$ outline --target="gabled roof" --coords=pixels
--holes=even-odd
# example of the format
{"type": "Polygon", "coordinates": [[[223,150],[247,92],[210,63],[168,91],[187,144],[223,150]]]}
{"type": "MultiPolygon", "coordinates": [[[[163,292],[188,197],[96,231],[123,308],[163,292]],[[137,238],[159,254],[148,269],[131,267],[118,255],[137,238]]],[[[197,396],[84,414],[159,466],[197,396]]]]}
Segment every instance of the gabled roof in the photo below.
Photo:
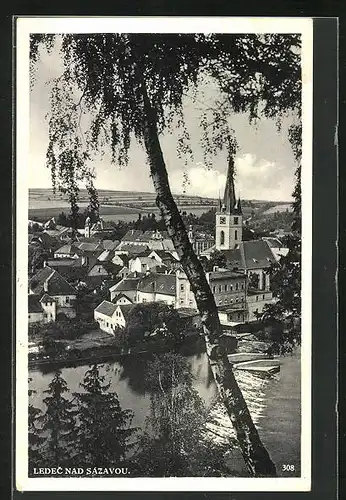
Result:
{"type": "Polygon", "coordinates": [[[42,313],[43,310],[41,304],[39,300],[39,295],[35,295],[31,294],[33,295],[28,295],[28,313],[42,313]]]}
{"type": "Polygon", "coordinates": [[[118,283],[113,286],[109,289],[111,292],[115,291],[124,292],[129,291],[133,291],[137,290],[137,286],[141,278],[140,277],[132,278],[127,277],[123,279],[118,283]]]}
{"type": "Polygon", "coordinates": [[[41,294],[45,292],[53,296],[68,295],[76,295],[76,289],[67,282],[60,273],[47,266],[36,273],[30,280],[29,283],[30,288],[34,294],[41,294]],[[48,290],[44,291],[44,283],[47,282],[48,286],[48,290]]]}
{"type": "Polygon", "coordinates": [[[120,292],[122,293],[120,293],[115,297],[114,298],[112,302],[115,303],[122,298],[124,298],[128,300],[132,303],[133,303],[133,300],[128,296],[124,293],[120,292]]]}
{"type": "Polygon", "coordinates": [[[240,247],[244,264],[245,269],[252,269],[270,267],[272,263],[276,262],[275,258],[267,242],[263,240],[253,240],[251,241],[246,241],[242,242],[240,247]]]}
{"type": "Polygon", "coordinates": [[[263,237],[262,239],[267,242],[270,247],[273,248],[282,248],[283,246],[282,242],[277,238],[263,237]]]}
{"type": "Polygon", "coordinates": [[[107,239],[106,239],[102,241],[103,248],[106,250],[113,250],[119,245],[120,241],[118,240],[114,240],[114,241],[107,239]]]}
{"type": "Polygon", "coordinates": [[[66,244],[61,247],[54,252],[56,254],[66,254],[71,255],[80,254],[79,249],[75,244],[66,244]]]}
{"type": "Polygon", "coordinates": [[[102,244],[99,242],[88,242],[82,241],[84,242],[79,242],[75,244],[80,250],[87,252],[95,252],[99,250],[103,250],[102,244]]]}
{"type": "Polygon", "coordinates": [[[238,249],[222,250],[222,252],[226,258],[228,267],[236,267],[247,270],[254,269],[267,268],[271,266],[271,264],[275,262],[275,258],[266,240],[251,240],[249,241],[242,241],[238,249]]]}
{"type": "Polygon", "coordinates": [[[131,229],[123,236],[122,241],[130,242],[141,241],[141,237],[143,233],[142,231],[134,229],[131,229]]]}
{"type": "Polygon", "coordinates": [[[41,297],[40,302],[43,303],[52,302],[56,302],[55,299],[46,293],[41,297]]]}
{"type": "Polygon", "coordinates": [[[175,275],[165,274],[153,274],[153,273],[143,277],[140,281],[138,285],[138,290],[143,292],[150,293],[154,292],[169,295],[175,296],[176,290],[176,279],[175,275]]]}
{"type": "Polygon", "coordinates": [[[132,244],[128,243],[130,244],[122,244],[120,248],[116,248],[117,252],[127,252],[131,255],[139,255],[147,251],[149,246],[145,245],[140,245],[132,244]]]}
{"type": "Polygon", "coordinates": [[[118,306],[112,303],[113,302],[105,301],[105,300],[102,302],[96,307],[95,312],[97,312],[105,315],[109,317],[112,317],[114,313],[118,306]]]}

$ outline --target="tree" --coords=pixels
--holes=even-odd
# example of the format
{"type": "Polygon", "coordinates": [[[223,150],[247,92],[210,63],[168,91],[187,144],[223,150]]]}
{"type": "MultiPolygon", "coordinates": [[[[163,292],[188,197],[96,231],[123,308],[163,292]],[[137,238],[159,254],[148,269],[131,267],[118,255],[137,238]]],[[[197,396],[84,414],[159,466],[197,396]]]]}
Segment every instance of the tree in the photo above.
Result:
{"type": "MultiPolygon", "coordinates": [[[[33,405],[30,400],[35,393],[37,392],[32,389],[29,389],[28,394],[29,399],[28,416],[28,444],[29,466],[29,475],[34,467],[40,467],[43,461],[42,448],[45,438],[43,437],[41,428],[39,423],[39,419],[42,415],[42,411],[38,408],[33,405]]],[[[32,381],[29,377],[29,383],[32,381]]]]}
{"type": "Polygon", "coordinates": [[[173,307],[163,303],[157,302],[141,304],[136,304],[130,311],[127,319],[126,332],[131,343],[144,339],[144,336],[152,334],[156,331],[160,330],[163,334],[165,336],[179,340],[183,329],[183,323],[177,311],[173,307]]]}
{"type": "Polygon", "coordinates": [[[47,396],[42,400],[46,407],[45,412],[37,419],[41,424],[42,431],[45,433],[46,437],[44,445],[44,456],[45,464],[51,467],[53,463],[61,466],[68,465],[73,462],[74,452],[74,444],[76,424],[76,409],[74,403],[64,395],[69,392],[69,390],[66,382],[61,375],[61,371],[57,370],[52,380],[44,392],[47,396]]]}
{"type": "Polygon", "coordinates": [[[45,260],[47,260],[49,256],[49,252],[45,249],[40,245],[40,244],[36,243],[34,244],[30,244],[28,247],[28,268],[30,272],[34,274],[37,270],[42,268],[45,260]]]}
{"type": "MultiPolygon", "coordinates": [[[[49,121],[50,137],[47,152],[47,163],[52,173],[53,187],[67,191],[73,213],[77,212],[78,182],[84,179],[92,194],[94,173],[87,163],[92,151],[103,150],[107,140],[114,161],[122,165],[127,163],[131,139],[135,138],[145,149],[156,194],[156,202],[191,286],[202,320],[208,356],[219,392],[234,426],[249,474],[260,476],[272,476],[276,474],[275,467],[260,439],[225,352],[219,344],[222,331],[215,302],[201,265],[188,238],[183,221],[171,192],[165,161],[160,142],[160,136],[164,131],[177,127],[180,131],[177,154],[192,154],[184,118],[184,100],[188,95],[197,102],[197,96],[202,84],[211,83],[219,89],[214,107],[207,106],[201,116],[202,138],[205,153],[204,162],[210,168],[214,155],[221,150],[226,150],[229,163],[233,162],[236,149],[236,139],[228,121],[231,112],[247,112],[251,122],[261,116],[279,119],[282,114],[299,108],[301,96],[300,37],[296,35],[281,35],[167,34],[113,34],[71,35],[67,34],[60,37],[64,66],[63,74],[56,81],[52,90],[52,110],[49,121]],[[90,127],[85,133],[85,141],[81,137],[81,115],[88,110],[90,127]]],[[[54,46],[54,35],[32,35],[30,53],[32,62],[37,61],[39,43],[44,41],[49,50],[54,46]]]]}
{"type": "Polygon", "coordinates": [[[249,287],[255,290],[258,290],[259,288],[259,274],[255,273],[250,273],[249,280],[249,284],[248,282],[249,287]]]}
{"type": "Polygon", "coordinates": [[[216,250],[211,253],[210,258],[206,263],[205,268],[206,271],[213,271],[214,267],[226,268],[227,262],[226,263],[226,258],[224,253],[218,250],[216,250]]]}
{"type": "Polygon", "coordinates": [[[117,393],[109,391],[110,383],[100,372],[100,367],[95,364],[87,370],[80,385],[83,391],[74,394],[77,401],[78,413],[78,420],[77,435],[75,443],[76,461],[83,466],[98,467],[107,464],[114,464],[118,467],[125,460],[130,449],[134,434],[137,429],[130,427],[133,416],[133,411],[121,409],[117,393]]]}
{"type": "Polygon", "coordinates": [[[230,475],[224,462],[225,448],[214,443],[206,436],[205,425],[208,419],[208,410],[197,392],[192,386],[192,378],[191,369],[186,359],[177,354],[170,353],[154,357],[145,374],[145,385],[150,394],[150,411],[145,423],[145,428],[138,441],[138,447],[132,462],[135,475],[160,477],[177,476],[199,476],[203,475],[214,476],[230,475]]]}

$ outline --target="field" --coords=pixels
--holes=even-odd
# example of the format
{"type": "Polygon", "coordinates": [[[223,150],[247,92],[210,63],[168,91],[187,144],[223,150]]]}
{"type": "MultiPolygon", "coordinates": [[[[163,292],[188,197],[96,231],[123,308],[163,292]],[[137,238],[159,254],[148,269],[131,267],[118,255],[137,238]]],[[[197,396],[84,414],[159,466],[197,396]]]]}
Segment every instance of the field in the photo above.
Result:
{"type": "MultiPolygon", "coordinates": [[[[120,220],[129,222],[137,219],[140,212],[143,216],[149,213],[158,213],[158,209],[155,204],[155,193],[99,190],[98,193],[100,205],[100,214],[104,220],[111,220],[116,222],[120,220]]],[[[56,217],[62,212],[69,213],[70,209],[68,200],[62,195],[54,195],[51,189],[29,189],[29,219],[36,219],[44,221],[52,217],[56,217]]],[[[216,208],[218,204],[218,200],[210,198],[204,198],[196,196],[179,195],[174,196],[180,210],[199,216],[212,208],[216,208]]],[[[243,201],[243,214],[245,219],[249,217],[253,211],[257,215],[271,215],[276,212],[284,212],[290,205],[284,202],[280,203],[257,200],[253,200],[250,207],[249,202],[243,201]],[[276,205],[268,207],[268,205],[276,205]]],[[[80,191],[79,205],[82,212],[88,204],[88,196],[86,190],[80,191]]]]}
{"type": "Polygon", "coordinates": [[[289,211],[290,213],[293,209],[291,204],[278,204],[268,209],[261,214],[264,215],[271,215],[278,212],[284,212],[289,211]]]}

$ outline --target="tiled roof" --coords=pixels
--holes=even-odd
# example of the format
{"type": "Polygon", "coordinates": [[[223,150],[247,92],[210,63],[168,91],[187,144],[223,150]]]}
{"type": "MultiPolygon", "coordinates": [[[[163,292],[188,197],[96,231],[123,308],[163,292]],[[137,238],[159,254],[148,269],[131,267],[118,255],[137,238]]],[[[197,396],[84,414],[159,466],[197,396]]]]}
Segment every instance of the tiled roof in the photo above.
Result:
{"type": "Polygon", "coordinates": [[[58,254],[64,254],[75,255],[76,253],[79,254],[79,248],[74,244],[66,244],[68,245],[64,245],[58,249],[53,253],[58,254]]]}
{"type": "Polygon", "coordinates": [[[277,238],[274,238],[264,237],[263,240],[266,241],[271,248],[282,248],[283,246],[282,242],[277,238]]]}
{"type": "Polygon", "coordinates": [[[114,298],[112,302],[115,303],[122,298],[126,298],[128,300],[132,303],[133,303],[133,300],[125,294],[124,293],[120,293],[115,297],[114,298]]]}
{"type": "Polygon", "coordinates": [[[98,242],[80,242],[75,245],[81,250],[88,252],[94,252],[98,250],[102,250],[103,252],[103,248],[102,245],[98,242]]]}
{"type": "Polygon", "coordinates": [[[151,274],[143,277],[138,285],[138,290],[144,292],[150,293],[154,292],[169,295],[175,295],[176,289],[176,279],[175,275],[164,274],[158,273],[160,274],[151,274]]]}
{"type": "Polygon", "coordinates": [[[106,239],[102,241],[103,248],[106,250],[113,250],[119,245],[120,241],[118,240],[114,240],[114,241],[106,239]]]}
{"type": "Polygon", "coordinates": [[[224,271],[211,271],[209,275],[211,280],[223,279],[234,278],[245,278],[245,274],[242,272],[238,272],[230,270],[226,270],[224,271]]]}
{"type": "Polygon", "coordinates": [[[139,255],[147,251],[148,250],[148,246],[146,245],[126,244],[122,244],[120,248],[117,248],[117,251],[119,251],[127,252],[131,255],[139,255]]]}
{"type": "Polygon", "coordinates": [[[76,290],[65,280],[61,274],[51,268],[47,266],[36,273],[30,280],[29,283],[30,288],[34,294],[40,294],[44,292],[44,283],[47,282],[48,284],[48,290],[45,291],[53,296],[66,295],[76,295],[76,290]]]}
{"type": "Polygon", "coordinates": [[[28,312],[31,313],[35,313],[42,312],[43,310],[39,300],[39,295],[28,295],[28,312]]]}
{"type": "Polygon", "coordinates": [[[110,291],[117,291],[121,292],[132,291],[137,290],[137,286],[141,278],[137,277],[138,278],[129,278],[127,277],[122,280],[118,283],[112,287],[111,286],[110,291]]]}
{"type": "Polygon", "coordinates": [[[123,236],[122,241],[127,242],[127,241],[132,242],[137,241],[141,241],[141,237],[143,233],[143,232],[139,230],[131,229],[123,236]]]}
{"type": "Polygon", "coordinates": [[[266,268],[276,261],[266,240],[252,240],[241,242],[239,248],[230,250],[223,250],[222,252],[226,258],[228,267],[238,267],[241,269],[247,269],[266,268]]]}
{"type": "Polygon", "coordinates": [[[255,240],[249,241],[242,242],[241,247],[242,255],[246,269],[252,269],[270,267],[275,261],[274,257],[267,242],[263,240],[255,240]]]}
{"type": "Polygon", "coordinates": [[[98,312],[105,315],[109,317],[112,317],[115,311],[118,306],[110,302],[104,300],[103,302],[96,307],[95,312],[98,312]]]}
{"type": "Polygon", "coordinates": [[[80,259],[66,258],[58,258],[54,259],[50,259],[46,260],[47,266],[54,268],[55,267],[57,268],[70,266],[73,267],[79,267],[82,265],[80,259]]]}

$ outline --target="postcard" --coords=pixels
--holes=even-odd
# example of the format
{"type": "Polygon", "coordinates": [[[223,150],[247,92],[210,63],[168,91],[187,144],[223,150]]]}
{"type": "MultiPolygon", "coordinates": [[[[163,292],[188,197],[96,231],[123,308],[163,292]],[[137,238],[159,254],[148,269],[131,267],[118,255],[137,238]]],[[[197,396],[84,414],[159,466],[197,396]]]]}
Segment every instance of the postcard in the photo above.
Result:
{"type": "Polygon", "coordinates": [[[311,487],[311,299],[312,217],[312,101],[313,49],[312,18],[155,17],[17,17],[16,22],[16,414],[16,489],[22,491],[309,491],[311,487]]]}

